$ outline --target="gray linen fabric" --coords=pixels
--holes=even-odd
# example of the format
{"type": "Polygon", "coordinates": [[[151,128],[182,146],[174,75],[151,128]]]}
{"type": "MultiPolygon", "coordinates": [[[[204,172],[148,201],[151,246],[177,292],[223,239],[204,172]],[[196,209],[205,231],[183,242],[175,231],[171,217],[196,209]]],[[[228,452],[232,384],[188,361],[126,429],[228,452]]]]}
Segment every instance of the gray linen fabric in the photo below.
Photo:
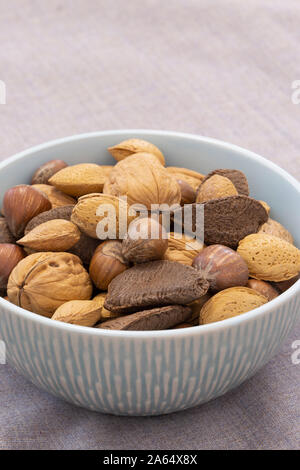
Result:
{"type": "MultiPolygon", "coordinates": [[[[168,129],[202,134],[234,143],[262,154],[299,178],[300,135],[299,130],[300,106],[292,102],[292,82],[299,80],[300,4],[298,0],[253,0],[245,2],[238,0],[127,0],[46,0],[0,0],[0,79],[7,84],[7,104],[0,106],[0,160],[38,143],[72,134],[105,129],[126,128],[168,129]]],[[[219,399],[191,410],[167,416],[148,418],[126,418],[97,414],[71,406],[37,389],[7,365],[0,365],[0,449],[291,449],[299,447],[299,378],[300,366],[292,363],[292,342],[300,338],[299,324],[282,347],[279,354],[249,381],[219,399]]]]}

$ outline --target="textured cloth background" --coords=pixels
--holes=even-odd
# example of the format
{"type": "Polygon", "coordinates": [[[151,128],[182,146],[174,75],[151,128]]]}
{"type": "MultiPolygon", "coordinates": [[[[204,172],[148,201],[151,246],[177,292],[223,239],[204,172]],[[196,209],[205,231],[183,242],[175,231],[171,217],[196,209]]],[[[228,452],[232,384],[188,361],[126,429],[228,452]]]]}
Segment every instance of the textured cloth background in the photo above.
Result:
{"type": "MultiPolygon", "coordinates": [[[[298,0],[253,0],[245,2],[238,0],[129,0],[44,0],[0,0],[0,77],[7,85],[7,105],[0,105],[0,160],[38,143],[72,134],[105,129],[126,128],[146,128],[185,131],[218,138],[240,145],[265,156],[299,178],[300,134],[299,130],[300,106],[292,103],[292,81],[300,80],[299,59],[300,31],[300,4],[298,0]]],[[[254,377],[235,390],[216,400],[188,411],[166,416],[150,418],[133,418],[115,417],[93,413],[74,407],[38,390],[7,365],[0,365],[0,449],[292,449],[300,446],[299,412],[299,366],[292,363],[292,342],[300,337],[299,324],[282,347],[280,353],[254,377]]]]}

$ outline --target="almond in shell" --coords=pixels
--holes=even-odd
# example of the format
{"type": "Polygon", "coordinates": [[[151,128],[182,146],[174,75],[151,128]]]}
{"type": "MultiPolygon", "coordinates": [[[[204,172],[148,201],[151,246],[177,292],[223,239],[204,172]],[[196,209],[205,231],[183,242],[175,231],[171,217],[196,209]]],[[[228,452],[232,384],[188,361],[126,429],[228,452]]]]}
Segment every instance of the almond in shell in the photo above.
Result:
{"type": "Polygon", "coordinates": [[[203,325],[206,324],[221,321],[247,312],[261,306],[268,302],[268,299],[254,290],[246,287],[232,287],[219,292],[208,300],[201,309],[199,323],[203,325]]]}
{"type": "Polygon", "coordinates": [[[107,178],[107,172],[103,170],[101,166],[93,163],[85,163],[66,167],[58,172],[49,179],[49,183],[64,193],[74,197],[79,197],[89,193],[102,192],[104,184],[107,178]]]}
{"type": "Polygon", "coordinates": [[[17,242],[22,246],[38,251],[67,251],[72,248],[75,244],[79,242],[81,235],[81,233],[77,226],[71,222],[63,219],[53,219],[37,226],[17,242]]]}
{"type": "Polygon", "coordinates": [[[90,194],[80,197],[77,204],[74,208],[71,217],[71,221],[78,226],[81,231],[91,237],[97,239],[97,238],[104,239],[108,238],[112,239],[117,238],[123,238],[127,232],[128,227],[131,222],[136,216],[137,214],[131,215],[127,202],[120,198],[110,195],[98,193],[90,194]]]}
{"type": "Polygon", "coordinates": [[[250,277],[261,280],[280,282],[293,278],[300,272],[300,250],[290,243],[275,236],[264,233],[258,233],[249,235],[240,241],[237,251],[244,259],[248,266],[250,277]]]}
{"type": "Polygon", "coordinates": [[[73,300],[63,304],[57,309],[52,317],[53,320],[59,321],[67,323],[89,327],[92,327],[100,320],[101,316],[102,306],[98,303],[92,300],[73,300]]]}

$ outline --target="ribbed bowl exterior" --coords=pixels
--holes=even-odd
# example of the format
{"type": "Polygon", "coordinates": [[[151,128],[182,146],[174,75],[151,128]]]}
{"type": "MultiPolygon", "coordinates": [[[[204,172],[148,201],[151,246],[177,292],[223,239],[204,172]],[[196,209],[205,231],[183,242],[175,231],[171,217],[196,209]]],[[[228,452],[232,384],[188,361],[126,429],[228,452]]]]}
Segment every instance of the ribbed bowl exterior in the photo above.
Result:
{"type": "Polygon", "coordinates": [[[273,356],[291,329],[299,313],[300,301],[298,296],[283,304],[281,308],[272,309],[267,313],[239,324],[199,334],[200,327],[194,329],[195,333],[179,335],[175,337],[157,337],[143,338],[122,336],[114,337],[89,334],[85,335],[72,329],[62,330],[53,325],[47,325],[11,314],[9,303],[5,307],[1,305],[1,335],[6,344],[7,361],[26,377],[41,388],[77,405],[93,410],[120,415],[155,415],[173,412],[195,406],[223,394],[241,383],[252,375],[273,356]]]}

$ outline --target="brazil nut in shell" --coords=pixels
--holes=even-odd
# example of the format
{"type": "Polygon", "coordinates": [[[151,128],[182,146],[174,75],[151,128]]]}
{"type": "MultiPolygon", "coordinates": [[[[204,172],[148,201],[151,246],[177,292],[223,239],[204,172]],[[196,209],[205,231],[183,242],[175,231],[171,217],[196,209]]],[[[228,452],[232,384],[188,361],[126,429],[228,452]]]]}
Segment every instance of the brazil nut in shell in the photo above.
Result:
{"type": "Polygon", "coordinates": [[[153,261],[153,262],[138,264],[119,275],[110,283],[104,306],[109,310],[124,314],[150,307],[174,304],[187,304],[195,300],[205,294],[209,288],[209,284],[196,269],[180,263],[164,260],[153,261]]]}

